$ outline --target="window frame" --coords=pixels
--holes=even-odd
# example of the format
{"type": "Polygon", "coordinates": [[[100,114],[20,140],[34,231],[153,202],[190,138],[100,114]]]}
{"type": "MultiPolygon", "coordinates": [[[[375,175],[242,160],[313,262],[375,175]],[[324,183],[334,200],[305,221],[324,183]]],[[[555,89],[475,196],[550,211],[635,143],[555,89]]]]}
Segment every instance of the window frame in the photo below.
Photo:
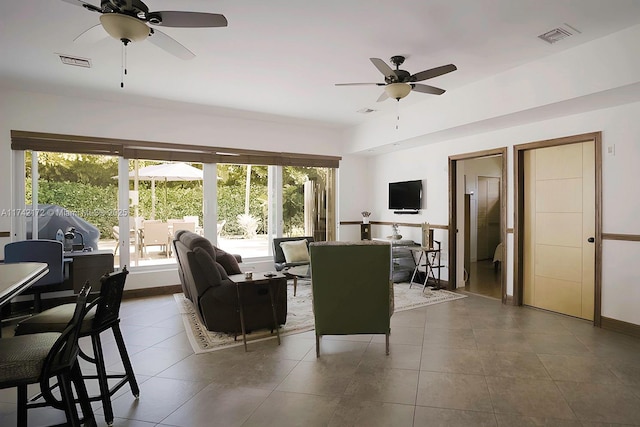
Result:
{"type": "MultiPolygon", "coordinates": [[[[37,162],[37,152],[60,152],[82,154],[107,155],[118,157],[118,206],[128,208],[129,202],[128,188],[129,183],[128,170],[128,161],[135,158],[149,160],[196,162],[203,164],[203,224],[205,235],[213,244],[217,244],[217,236],[214,231],[217,220],[217,163],[248,164],[268,165],[269,177],[268,189],[270,214],[267,233],[269,242],[282,233],[282,166],[324,167],[333,170],[332,199],[331,204],[335,209],[335,176],[338,170],[341,157],[295,153],[274,152],[223,147],[218,147],[81,136],[11,130],[11,147],[13,156],[15,186],[12,201],[13,207],[25,206],[25,150],[33,150],[37,162]]],[[[26,238],[26,230],[24,218],[14,217],[12,223],[12,236],[18,240],[26,238]]],[[[175,269],[176,263],[163,265],[143,266],[133,267],[137,271],[152,270],[175,269]]],[[[327,224],[327,239],[335,238],[335,220],[327,224]]],[[[130,265],[130,252],[121,252],[120,265],[130,265]]],[[[128,228],[129,217],[121,216],[118,222],[122,230],[128,228]]],[[[37,192],[37,180],[32,180],[32,188],[37,192]]],[[[267,259],[269,256],[250,259],[255,260],[267,259]]],[[[271,242],[267,252],[272,255],[271,242]]],[[[33,227],[37,230],[37,221],[33,221],[33,227]]],[[[32,164],[32,172],[37,171],[37,163],[35,169],[32,164]]],[[[335,219],[335,211],[330,215],[335,219]]]]}

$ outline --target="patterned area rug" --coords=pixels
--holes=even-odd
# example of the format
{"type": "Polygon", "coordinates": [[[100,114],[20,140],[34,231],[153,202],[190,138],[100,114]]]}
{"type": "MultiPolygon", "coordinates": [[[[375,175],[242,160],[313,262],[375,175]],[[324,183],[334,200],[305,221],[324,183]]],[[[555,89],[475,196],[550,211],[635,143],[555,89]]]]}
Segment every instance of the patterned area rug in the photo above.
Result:
{"type": "MultiPolygon", "coordinates": [[[[191,302],[180,293],[174,295],[183,319],[187,335],[195,353],[203,353],[243,345],[241,334],[235,340],[233,335],[209,331],[204,326],[197,315],[191,302]]],[[[284,336],[314,330],[314,319],[312,309],[311,287],[309,281],[298,281],[297,295],[293,298],[293,290],[291,285],[288,294],[288,310],[286,324],[281,327],[280,334],[284,336]]],[[[422,292],[420,285],[415,285],[409,290],[409,283],[395,283],[394,288],[394,300],[395,312],[461,299],[467,296],[443,290],[426,290],[422,292]]],[[[276,338],[275,333],[271,334],[269,330],[260,330],[247,334],[247,341],[257,341],[276,338]]]]}

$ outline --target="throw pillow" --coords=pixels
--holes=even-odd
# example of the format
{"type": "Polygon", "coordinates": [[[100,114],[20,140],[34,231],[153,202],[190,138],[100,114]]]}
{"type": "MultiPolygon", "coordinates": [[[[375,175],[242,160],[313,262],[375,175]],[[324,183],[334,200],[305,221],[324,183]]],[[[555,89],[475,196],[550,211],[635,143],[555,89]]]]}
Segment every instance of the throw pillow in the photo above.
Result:
{"type": "Polygon", "coordinates": [[[222,265],[227,274],[231,275],[234,274],[241,274],[242,272],[240,268],[237,260],[235,256],[216,247],[215,249],[216,255],[216,262],[222,265]]]}
{"type": "Polygon", "coordinates": [[[280,245],[282,249],[287,263],[292,263],[309,262],[310,260],[308,248],[306,238],[301,240],[289,241],[281,242],[280,245]]]}
{"type": "MultiPolygon", "coordinates": [[[[211,257],[207,250],[206,250],[201,247],[196,247],[193,252],[198,263],[202,271],[206,277],[206,280],[209,286],[214,287],[219,286],[221,283],[222,277],[217,264],[215,260],[211,257]]],[[[198,289],[199,293],[204,290],[198,289]]]]}

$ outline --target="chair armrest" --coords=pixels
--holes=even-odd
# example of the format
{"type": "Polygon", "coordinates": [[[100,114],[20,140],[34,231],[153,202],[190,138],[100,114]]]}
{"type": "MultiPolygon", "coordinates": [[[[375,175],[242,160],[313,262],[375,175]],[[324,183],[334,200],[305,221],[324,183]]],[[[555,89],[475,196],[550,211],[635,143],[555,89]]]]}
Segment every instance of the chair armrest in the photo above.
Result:
{"type": "Polygon", "coordinates": [[[308,265],[311,263],[307,262],[297,262],[289,263],[283,262],[281,263],[274,263],[276,270],[277,271],[281,271],[290,267],[292,267],[304,265],[308,265]]]}

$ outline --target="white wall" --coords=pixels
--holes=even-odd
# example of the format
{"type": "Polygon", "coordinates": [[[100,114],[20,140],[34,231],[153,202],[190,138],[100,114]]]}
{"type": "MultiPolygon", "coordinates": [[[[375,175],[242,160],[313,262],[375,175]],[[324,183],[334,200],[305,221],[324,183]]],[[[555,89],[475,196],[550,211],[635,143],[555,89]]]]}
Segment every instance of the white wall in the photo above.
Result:
{"type": "MultiPolygon", "coordinates": [[[[222,147],[240,147],[248,149],[328,155],[341,155],[344,144],[341,132],[335,129],[308,124],[298,124],[264,119],[230,117],[208,114],[206,109],[195,109],[191,106],[163,102],[161,106],[138,105],[131,103],[129,99],[122,103],[0,89],[0,211],[11,209],[12,192],[20,186],[12,178],[11,145],[10,130],[16,130],[177,143],[207,145],[222,147]]],[[[179,284],[176,270],[157,273],[137,273],[131,275],[127,285],[127,289],[179,284]]],[[[0,231],[9,231],[11,227],[11,216],[0,216],[0,231]]],[[[9,242],[11,238],[0,238],[0,246],[9,242]]]]}
{"type": "MultiPolygon", "coordinates": [[[[513,228],[513,145],[597,131],[603,131],[603,233],[640,234],[640,191],[636,183],[640,182],[640,169],[637,164],[640,154],[640,102],[616,107],[513,127],[483,134],[478,134],[377,156],[367,160],[371,178],[369,186],[371,209],[374,213],[373,220],[384,221],[441,224],[448,225],[448,156],[507,146],[508,194],[507,227],[513,228]],[[387,209],[387,186],[390,181],[421,179],[426,180],[426,205],[418,216],[397,216],[387,209]],[[607,155],[607,147],[615,145],[615,155],[607,155]]],[[[640,283],[635,265],[640,256],[640,246],[636,243],[605,241],[603,247],[602,316],[640,325],[640,283]]],[[[507,241],[506,264],[507,268],[508,294],[513,295],[513,236],[509,235],[507,241]]],[[[420,241],[419,228],[401,227],[401,234],[416,241],[420,241]]],[[[436,239],[443,240],[443,250],[446,254],[448,247],[446,232],[436,229],[436,239]]],[[[388,227],[372,226],[373,233],[377,236],[389,235],[388,227]]],[[[443,278],[448,278],[448,270],[444,269],[443,278]]],[[[342,180],[343,187],[350,184],[342,180]]]]}
{"type": "MultiPolygon", "coordinates": [[[[368,184],[371,179],[370,169],[367,166],[366,158],[358,156],[344,156],[340,163],[340,167],[338,171],[338,183],[337,187],[338,194],[336,210],[337,214],[337,222],[344,221],[361,221],[362,217],[361,212],[366,211],[372,212],[372,218],[376,218],[376,212],[372,210],[371,197],[368,184]]],[[[360,229],[359,225],[338,225],[337,240],[343,241],[360,240],[360,229]]]]}

